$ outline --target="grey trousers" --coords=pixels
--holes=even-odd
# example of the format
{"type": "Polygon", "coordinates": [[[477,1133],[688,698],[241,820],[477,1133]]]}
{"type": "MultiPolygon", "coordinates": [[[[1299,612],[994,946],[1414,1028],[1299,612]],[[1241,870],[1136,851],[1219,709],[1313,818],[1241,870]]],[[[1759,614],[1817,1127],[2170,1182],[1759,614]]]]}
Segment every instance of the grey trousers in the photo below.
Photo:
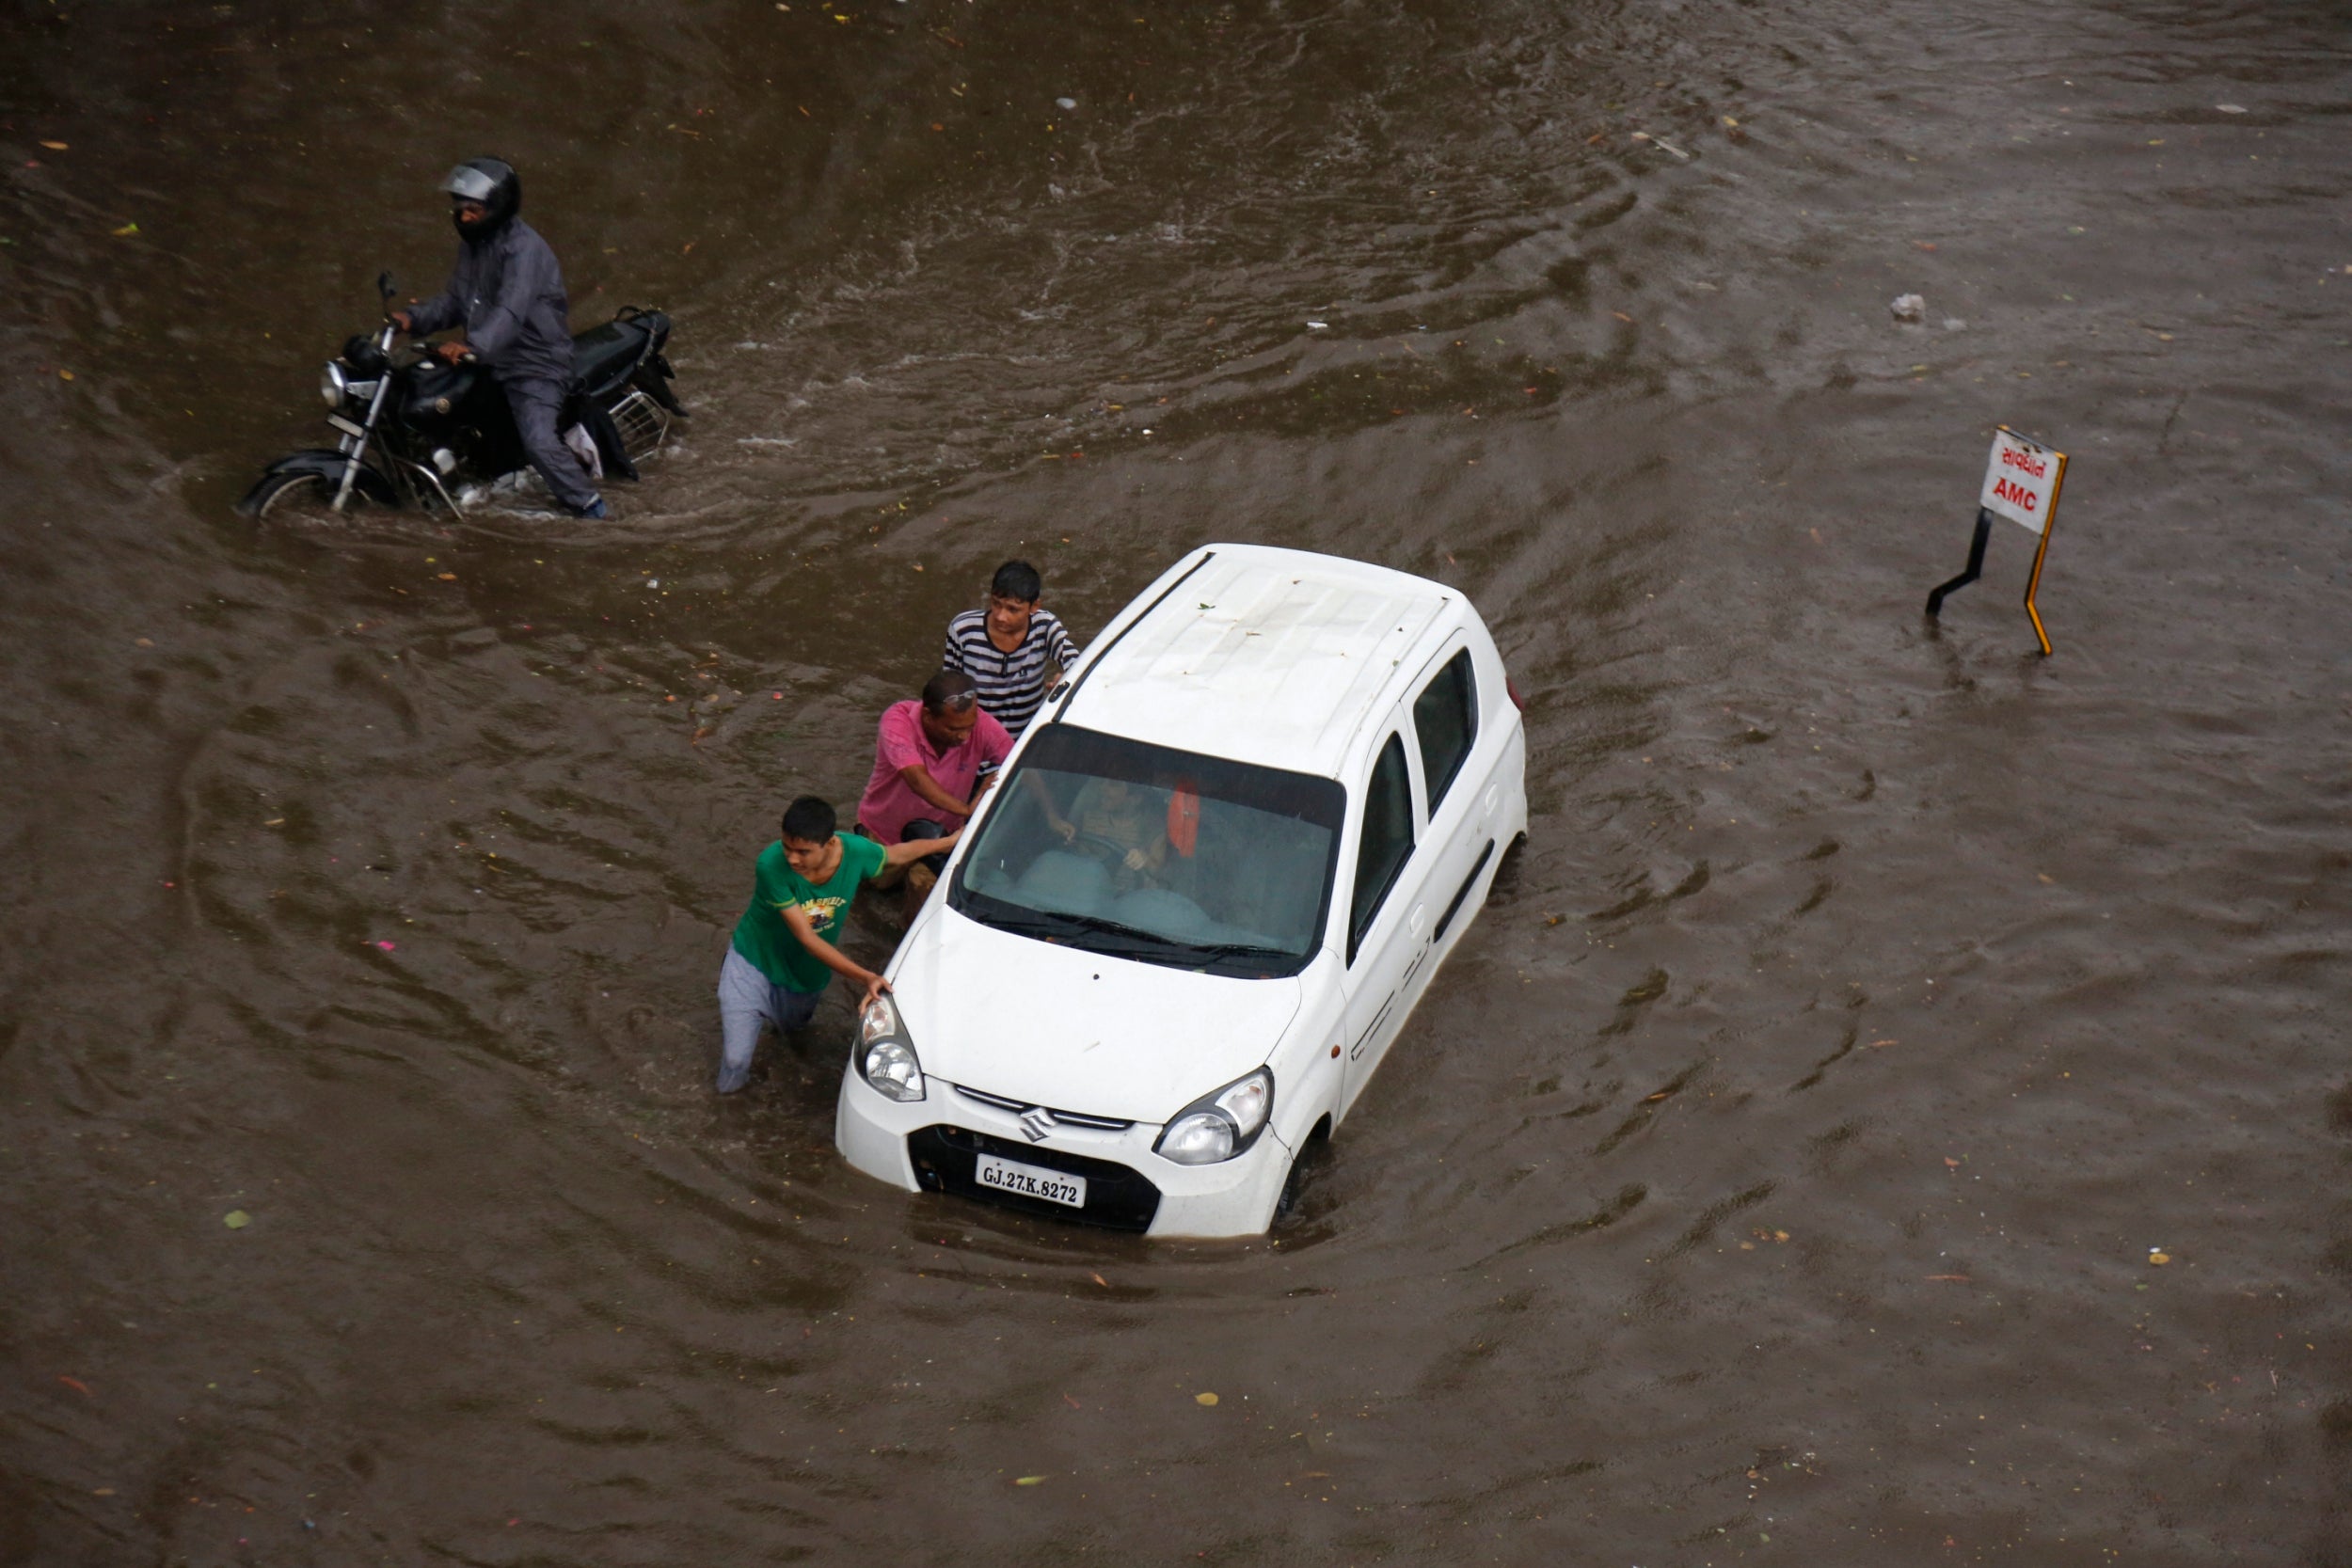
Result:
{"type": "Polygon", "coordinates": [[[812,1019],[822,992],[799,992],[775,984],[729,943],[716,989],[723,1023],[723,1056],[716,1085],[719,1094],[734,1093],[745,1086],[763,1025],[772,1027],[780,1034],[804,1027],[812,1019]]]}
{"type": "Polygon", "coordinates": [[[500,380],[526,452],[559,504],[574,514],[583,511],[598,499],[598,492],[578,458],[564,444],[556,428],[565,392],[565,385],[550,379],[524,377],[500,380]]]}

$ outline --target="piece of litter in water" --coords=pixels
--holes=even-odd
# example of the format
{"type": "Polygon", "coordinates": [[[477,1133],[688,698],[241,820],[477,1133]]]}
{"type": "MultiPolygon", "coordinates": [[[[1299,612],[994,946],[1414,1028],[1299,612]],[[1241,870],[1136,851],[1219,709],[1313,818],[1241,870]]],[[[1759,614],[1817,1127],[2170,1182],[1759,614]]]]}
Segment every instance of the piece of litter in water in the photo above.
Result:
{"type": "Polygon", "coordinates": [[[380,950],[387,952],[395,951],[397,944],[391,940],[375,940],[373,944],[380,950]]]}
{"type": "Polygon", "coordinates": [[[1923,296],[1915,293],[1906,293],[1898,296],[1889,303],[1890,312],[1896,320],[1908,323],[1918,323],[1924,318],[1926,303],[1923,296]]]}
{"type": "Polygon", "coordinates": [[[1074,99],[1068,97],[1060,97],[1056,100],[1057,106],[1064,110],[1073,110],[1078,106],[1074,99]]]}
{"type": "Polygon", "coordinates": [[[2248,112],[2244,106],[2232,103],[2222,103],[2216,106],[2218,112],[2234,115],[2241,115],[2248,112]]]}
{"type": "Polygon", "coordinates": [[[1047,1478],[1042,1475],[1032,1475],[1017,1478],[1015,1481],[1015,1485],[1026,1487],[1040,1485],[1047,1478]]]}
{"type": "Polygon", "coordinates": [[[1327,322],[1316,320],[1309,320],[1305,325],[1310,330],[1322,330],[1327,328],[1327,322]]]}
{"type": "Polygon", "coordinates": [[[251,1217],[246,1211],[234,1210],[224,1215],[224,1224],[228,1228],[240,1229],[247,1227],[251,1222],[251,1217]]]}
{"type": "Polygon", "coordinates": [[[1215,1392],[1201,1392],[1195,1396],[1197,1404],[1206,1407],[1215,1407],[1219,1402],[1219,1398],[1215,1392]]]}

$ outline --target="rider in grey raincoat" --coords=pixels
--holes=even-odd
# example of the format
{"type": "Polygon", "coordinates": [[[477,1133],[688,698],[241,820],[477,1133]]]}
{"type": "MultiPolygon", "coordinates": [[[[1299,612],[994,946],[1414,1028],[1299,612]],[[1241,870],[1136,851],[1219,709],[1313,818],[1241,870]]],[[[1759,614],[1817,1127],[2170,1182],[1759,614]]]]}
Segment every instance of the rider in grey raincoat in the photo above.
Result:
{"type": "Polygon", "coordinates": [[[462,325],[463,340],[442,343],[437,352],[453,364],[470,350],[496,379],[506,397],[525,450],[560,505],[575,515],[603,517],[607,509],[584,467],[561,438],[556,425],[575,372],[565,289],[559,262],[545,239],[519,219],[520,183],[514,167],[496,158],[475,158],[456,166],[439,188],[453,197],[453,219],[463,243],[450,281],[441,295],[392,315],[404,330],[421,335],[462,325]]]}

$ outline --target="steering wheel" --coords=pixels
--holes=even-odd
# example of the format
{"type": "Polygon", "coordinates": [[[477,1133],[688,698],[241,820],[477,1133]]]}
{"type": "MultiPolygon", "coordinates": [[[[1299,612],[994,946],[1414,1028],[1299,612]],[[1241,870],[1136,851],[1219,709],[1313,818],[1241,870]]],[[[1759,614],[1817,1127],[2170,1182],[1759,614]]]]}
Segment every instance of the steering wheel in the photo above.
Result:
{"type": "Polygon", "coordinates": [[[1068,847],[1099,861],[1111,870],[1124,870],[1130,847],[1103,834],[1080,830],[1069,843],[1068,847]]]}

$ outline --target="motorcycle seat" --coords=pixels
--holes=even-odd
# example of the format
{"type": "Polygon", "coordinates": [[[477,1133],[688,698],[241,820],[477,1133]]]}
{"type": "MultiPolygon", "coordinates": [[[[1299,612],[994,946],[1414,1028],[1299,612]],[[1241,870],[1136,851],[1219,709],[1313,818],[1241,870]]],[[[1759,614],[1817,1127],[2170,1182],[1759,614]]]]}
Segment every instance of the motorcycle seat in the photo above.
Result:
{"type": "Polygon", "coordinates": [[[574,336],[575,374],[582,387],[592,393],[603,393],[626,378],[649,353],[652,336],[647,326],[636,321],[613,321],[574,336]]]}

